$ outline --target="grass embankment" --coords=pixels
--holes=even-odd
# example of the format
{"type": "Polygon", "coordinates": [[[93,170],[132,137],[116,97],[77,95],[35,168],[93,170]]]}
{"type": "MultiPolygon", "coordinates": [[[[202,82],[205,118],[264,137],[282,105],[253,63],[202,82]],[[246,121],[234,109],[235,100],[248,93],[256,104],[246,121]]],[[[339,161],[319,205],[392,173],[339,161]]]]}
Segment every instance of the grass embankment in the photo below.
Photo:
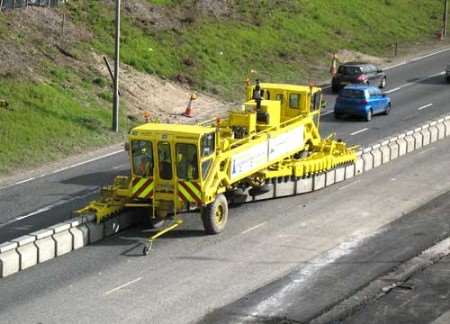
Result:
{"type": "MultiPolygon", "coordinates": [[[[213,14],[199,10],[197,0],[136,0],[128,1],[154,5],[162,14],[158,17],[146,17],[144,13],[123,10],[121,59],[139,70],[173,80],[182,80],[195,88],[234,99],[242,95],[237,91],[250,70],[255,68],[259,77],[265,80],[289,82],[304,82],[311,79],[316,80],[326,77],[331,53],[343,48],[381,56],[390,53],[393,41],[403,43],[432,38],[439,27],[441,15],[441,1],[431,0],[363,0],[233,1],[220,4],[228,7],[223,11],[213,14]]],[[[56,52],[53,45],[33,39],[32,35],[11,31],[4,28],[8,18],[0,16],[0,41],[15,39],[17,47],[33,45],[36,55],[42,56],[43,67],[35,67],[35,73],[41,74],[43,83],[14,75],[0,75],[0,99],[8,100],[9,110],[0,109],[0,174],[35,165],[95,146],[117,141],[121,137],[110,133],[110,107],[109,82],[83,70],[60,64],[45,58],[46,51],[56,52]]],[[[77,60],[83,61],[85,53],[93,50],[100,54],[113,54],[114,9],[112,1],[81,0],[68,2],[68,19],[91,34],[89,39],[70,44],[71,49],[77,53],[77,60]]]]}

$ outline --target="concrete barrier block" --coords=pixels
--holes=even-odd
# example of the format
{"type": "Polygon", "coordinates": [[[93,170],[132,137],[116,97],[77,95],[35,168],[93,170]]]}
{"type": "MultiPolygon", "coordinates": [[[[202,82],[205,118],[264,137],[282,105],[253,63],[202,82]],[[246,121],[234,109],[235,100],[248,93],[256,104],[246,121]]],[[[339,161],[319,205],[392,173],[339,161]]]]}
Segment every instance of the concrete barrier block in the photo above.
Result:
{"type": "Polygon", "coordinates": [[[8,276],[18,272],[20,269],[20,257],[16,250],[15,249],[2,253],[0,253],[0,278],[4,278],[8,276]]]}
{"type": "Polygon", "coordinates": [[[61,232],[66,231],[70,228],[71,228],[71,224],[69,223],[63,222],[49,227],[49,229],[53,230],[53,233],[56,234],[61,232]]]}
{"type": "Polygon", "coordinates": [[[382,164],[388,163],[390,160],[390,149],[388,145],[388,144],[381,146],[380,148],[382,159],[382,164]]]}
{"type": "Polygon", "coordinates": [[[295,194],[295,181],[294,181],[288,180],[290,181],[280,183],[276,183],[275,188],[274,186],[275,193],[275,197],[277,197],[290,196],[295,194]]]}
{"type": "Polygon", "coordinates": [[[335,183],[337,183],[341,182],[345,180],[345,176],[346,168],[345,166],[342,166],[335,169],[335,183]]]}
{"type": "Polygon", "coordinates": [[[313,191],[319,190],[325,187],[325,185],[326,175],[323,173],[319,174],[315,174],[313,177],[313,191]]]}
{"type": "Polygon", "coordinates": [[[400,136],[397,140],[398,148],[399,148],[398,152],[398,156],[402,156],[406,154],[407,152],[407,143],[404,137],[400,138],[400,136]]]}
{"type": "Polygon", "coordinates": [[[37,249],[37,251],[38,263],[42,263],[46,261],[50,260],[56,257],[56,244],[52,237],[51,236],[39,239],[35,242],[37,249]]]}
{"type": "Polygon", "coordinates": [[[104,222],[104,235],[105,237],[113,235],[117,233],[121,230],[120,225],[119,218],[117,217],[113,217],[111,218],[110,218],[104,222]]]}
{"type": "Polygon", "coordinates": [[[430,126],[429,130],[430,132],[430,143],[433,143],[437,141],[438,139],[438,127],[437,129],[436,125],[432,125],[434,126],[430,126]]]}
{"type": "Polygon", "coordinates": [[[382,163],[382,155],[381,151],[379,147],[372,149],[371,153],[373,158],[373,168],[379,167],[382,163]]]}
{"type": "Polygon", "coordinates": [[[422,133],[419,131],[420,132],[415,132],[413,135],[415,142],[415,150],[417,150],[421,148],[422,147],[423,139],[422,133]]]}
{"type": "Polygon", "coordinates": [[[73,238],[73,250],[76,250],[85,246],[88,245],[88,231],[86,226],[84,225],[80,225],[80,226],[69,229],[69,231],[73,238]]]}
{"type": "Polygon", "coordinates": [[[50,229],[46,228],[48,229],[44,229],[37,231],[33,232],[28,235],[33,236],[34,236],[36,240],[38,240],[50,237],[53,233],[54,233],[52,229],[50,229]]]}
{"type": "Polygon", "coordinates": [[[312,178],[304,178],[306,179],[301,179],[297,180],[296,193],[297,194],[299,194],[311,192],[313,191],[313,183],[312,178]]]}
{"type": "Polygon", "coordinates": [[[31,235],[26,235],[19,237],[12,240],[10,241],[12,242],[16,242],[18,247],[26,245],[32,243],[36,240],[36,237],[31,235]]]}
{"type": "Polygon", "coordinates": [[[17,248],[18,244],[17,242],[11,242],[7,241],[9,242],[5,242],[1,244],[0,245],[0,254],[3,253],[13,250],[17,248]]]}
{"type": "Polygon", "coordinates": [[[86,225],[89,231],[89,244],[91,244],[103,239],[104,235],[104,224],[102,223],[98,224],[95,222],[88,222],[90,223],[86,223],[86,225]]]}
{"type": "Polygon", "coordinates": [[[445,135],[446,137],[450,136],[450,119],[448,119],[446,118],[443,124],[444,124],[445,130],[445,135]]]}
{"type": "Polygon", "coordinates": [[[394,142],[390,142],[388,146],[390,151],[390,160],[394,160],[394,159],[398,158],[399,154],[399,146],[397,142],[395,140],[394,142]]]}
{"type": "Polygon", "coordinates": [[[254,200],[256,201],[269,199],[274,198],[274,187],[272,184],[272,188],[267,192],[266,193],[255,196],[254,195],[254,200]]]}
{"type": "Polygon", "coordinates": [[[67,224],[69,224],[71,229],[72,228],[73,228],[78,226],[82,224],[82,218],[80,217],[76,217],[72,218],[62,223],[67,224]]]}
{"type": "Polygon", "coordinates": [[[444,138],[445,138],[446,134],[445,133],[445,126],[443,122],[444,121],[437,123],[436,127],[438,131],[438,140],[440,140],[444,138]]]}
{"type": "MultiPolygon", "coordinates": [[[[346,166],[345,169],[345,179],[349,179],[354,177],[355,175],[355,163],[353,163],[351,164],[346,166]]],[[[361,161],[363,160],[359,159],[356,161],[360,160],[361,161]]]]}
{"type": "Polygon", "coordinates": [[[431,138],[430,130],[427,128],[423,128],[421,132],[423,137],[422,146],[425,146],[430,144],[431,138]]]}
{"type": "Polygon", "coordinates": [[[34,239],[32,242],[18,247],[17,251],[20,257],[20,270],[24,270],[33,266],[37,264],[38,262],[38,250],[34,243],[34,239]]]}
{"type": "Polygon", "coordinates": [[[406,145],[406,152],[409,153],[414,151],[415,149],[415,140],[412,134],[405,137],[406,145]]]}
{"type": "Polygon", "coordinates": [[[362,158],[364,162],[364,170],[365,172],[371,170],[373,167],[373,155],[369,152],[362,154],[362,158]]]}
{"type": "MultiPolygon", "coordinates": [[[[362,156],[356,160],[355,163],[355,169],[354,176],[362,174],[364,171],[364,161],[362,157],[362,156]]],[[[347,173],[346,176],[347,180],[348,179],[347,177],[347,173]]]]}
{"type": "Polygon", "coordinates": [[[72,251],[73,247],[73,237],[69,230],[64,230],[66,231],[58,232],[59,233],[53,235],[53,238],[56,244],[56,256],[61,256],[68,253],[72,251]]]}
{"type": "Polygon", "coordinates": [[[326,187],[335,184],[336,180],[335,182],[336,175],[336,171],[333,169],[334,170],[330,170],[325,173],[325,185],[326,187]]]}

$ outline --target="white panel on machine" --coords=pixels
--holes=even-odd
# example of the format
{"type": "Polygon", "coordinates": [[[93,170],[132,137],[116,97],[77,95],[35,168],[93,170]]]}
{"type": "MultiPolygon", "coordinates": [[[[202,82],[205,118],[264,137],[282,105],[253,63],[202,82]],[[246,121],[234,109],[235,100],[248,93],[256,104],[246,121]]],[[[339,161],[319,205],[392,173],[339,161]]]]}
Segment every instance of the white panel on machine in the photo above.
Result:
{"type": "Polygon", "coordinates": [[[268,159],[268,142],[264,141],[246,150],[233,155],[231,165],[231,179],[235,178],[243,174],[251,171],[267,163],[268,159]]]}
{"type": "Polygon", "coordinates": [[[269,161],[274,160],[287,153],[292,152],[303,147],[304,143],[304,126],[300,126],[289,131],[274,138],[270,138],[269,143],[269,161]]]}

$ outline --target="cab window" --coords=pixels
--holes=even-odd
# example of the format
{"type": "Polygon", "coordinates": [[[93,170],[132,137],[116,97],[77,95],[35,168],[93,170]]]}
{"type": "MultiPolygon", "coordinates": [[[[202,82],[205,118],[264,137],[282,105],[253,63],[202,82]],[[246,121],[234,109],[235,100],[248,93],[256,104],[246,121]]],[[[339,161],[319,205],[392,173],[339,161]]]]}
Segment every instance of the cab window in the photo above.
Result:
{"type": "Polygon", "coordinates": [[[289,97],[289,108],[294,109],[299,109],[300,97],[300,95],[298,94],[290,94],[289,97]]]}
{"type": "Polygon", "coordinates": [[[320,108],[321,104],[321,93],[320,91],[315,93],[314,94],[311,98],[311,106],[313,111],[318,110],[320,108]]]}
{"type": "Polygon", "coordinates": [[[283,104],[283,94],[277,94],[276,96],[276,100],[279,101],[280,101],[281,105],[283,104]]]}
{"type": "Polygon", "coordinates": [[[148,141],[141,140],[131,141],[131,148],[133,168],[133,172],[136,176],[143,177],[148,177],[153,175],[153,169],[154,165],[153,160],[152,143],[148,141]]]}
{"type": "Polygon", "coordinates": [[[166,142],[159,142],[158,145],[158,153],[159,165],[158,163],[159,169],[159,175],[161,179],[168,180],[172,179],[172,168],[171,155],[170,144],[166,142]]]}
{"type": "Polygon", "coordinates": [[[204,135],[201,140],[201,155],[202,157],[206,157],[214,153],[215,149],[215,133],[210,133],[204,135]]]}
{"type": "Polygon", "coordinates": [[[177,177],[180,179],[185,179],[198,180],[198,167],[197,150],[197,146],[193,144],[176,143],[177,168],[177,177]]]}

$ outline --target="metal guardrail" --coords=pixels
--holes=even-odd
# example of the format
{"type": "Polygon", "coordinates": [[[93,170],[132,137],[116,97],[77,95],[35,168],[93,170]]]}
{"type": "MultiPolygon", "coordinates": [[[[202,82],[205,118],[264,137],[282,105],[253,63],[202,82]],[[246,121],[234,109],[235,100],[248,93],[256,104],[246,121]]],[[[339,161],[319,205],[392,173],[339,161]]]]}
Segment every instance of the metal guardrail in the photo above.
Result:
{"type": "Polygon", "coordinates": [[[65,0],[0,0],[0,11],[10,9],[14,9],[25,8],[29,6],[30,6],[53,7],[65,2],[67,1],[65,0]]]}

